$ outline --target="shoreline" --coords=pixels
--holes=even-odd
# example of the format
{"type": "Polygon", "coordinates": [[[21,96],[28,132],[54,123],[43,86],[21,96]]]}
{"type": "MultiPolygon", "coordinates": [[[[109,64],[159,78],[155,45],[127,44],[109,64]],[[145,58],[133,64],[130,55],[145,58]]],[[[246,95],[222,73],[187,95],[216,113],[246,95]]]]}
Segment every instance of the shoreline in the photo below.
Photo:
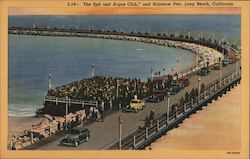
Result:
{"type": "Polygon", "coordinates": [[[36,125],[40,123],[43,119],[44,118],[40,118],[33,116],[8,116],[8,141],[9,143],[11,139],[14,134],[14,136],[23,135],[25,130],[32,128],[32,125],[36,125]]]}

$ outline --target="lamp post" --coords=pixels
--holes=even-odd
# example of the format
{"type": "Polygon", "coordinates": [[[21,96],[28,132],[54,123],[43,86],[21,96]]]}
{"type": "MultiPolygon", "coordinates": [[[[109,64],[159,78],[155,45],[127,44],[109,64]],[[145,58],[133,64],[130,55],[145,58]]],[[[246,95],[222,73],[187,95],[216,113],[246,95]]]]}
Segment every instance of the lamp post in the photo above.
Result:
{"type": "Polygon", "coordinates": [[[220,68],[219,82],[221,88],[222,75],[222,63],[221,58],[219,58],[220,68]]]}
{"type": "Polygon", "coordinates": [[[52,88],[52,83],[51,80],[52,82],[51,77],[51,73],[49,73],[48,76],[48,90],[51,90],[52,88]]]}
{"type": "Polygon", "coordinates": [[[167,108],[166,119],[167,117],[166,122],[166,126],[169,122],[169,116],[170,102],[170,92],[168,92],[167,95],[167,108]]]}
{"type": "Polygon", "coordinates": [[[198,81],[198,96],[200,96],[200,90],[201,92],[200,88],[201,90],[200,86],[201,78],[199,76],[198,81]]]}
{"type": "Polygon", "coordinates": [[[122,124],[123,120],[122,116],[119,116],[119,148],[121,151],[122,147],[122,142],[121,144],[122,136],[122,124]]]}
{"type": "Polygon", "coordinates": [[[236,76],[237,78],[237,74],[238,64],[238,60],[236,58],[235,68],[236,76]]]}

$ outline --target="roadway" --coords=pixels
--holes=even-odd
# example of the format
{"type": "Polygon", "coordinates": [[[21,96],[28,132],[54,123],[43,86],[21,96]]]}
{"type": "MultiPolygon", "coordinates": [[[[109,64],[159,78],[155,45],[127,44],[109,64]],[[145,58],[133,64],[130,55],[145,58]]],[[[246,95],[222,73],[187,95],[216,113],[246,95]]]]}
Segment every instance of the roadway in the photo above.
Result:
{"type": "MultiPolygon", "coordinates": [[[[146,103],[145,109],[140,111],[137,113],[126,113],[118,111],[109,115],[105,117],[104,122],[95,122],[87,126],[90,131],[90,136],[89,141],[81,144],[77,147],[72,147],[59,145],[59,141],[66,135],[60,135],[60,137],[37,148],[43,150],[66,150],[64,149],[73,150],[94,150],[101,149],[119,137],[119,124],[118,119],[121,114],[123,117],[122,136],[124,136],[132,131],[140,125],[144,123],[144,120],[147,115],[149,115],[150,111],[154,109],[156,113],[156,115],[164,111],[165,112],[167,108],[167,102],[168,101],[164,100],[158,103],[146,103]]],[[[190,91],[194,88],[198,88],[198,77],[201,77],[201,83],[207,84],[219,77],[221,71],[217,70],[211,70],[208,76],[198,76],[194,72],[190,78],[190,85],[182,90],[176,95],[170,97],[170,103],[176,103],[178,99],[182,96],[184,96],[185,92],[190,91]]],[[[231,72],[236,71],[236,64],[232,64],[226,67],[223,67],[223,75],[231,72]]],[[[238,64],[238,70],[240,65],[238,64]]]]}

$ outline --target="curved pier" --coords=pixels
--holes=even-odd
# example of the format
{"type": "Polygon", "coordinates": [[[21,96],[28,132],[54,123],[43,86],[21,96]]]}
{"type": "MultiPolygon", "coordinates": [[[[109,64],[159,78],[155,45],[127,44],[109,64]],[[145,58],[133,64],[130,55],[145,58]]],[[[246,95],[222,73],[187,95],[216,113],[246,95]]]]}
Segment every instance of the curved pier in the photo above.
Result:
{"type": "MultiPolygon", "coordinates": [[[[88,125],[91,132],[91,137],[87,144],[85,143],[76,148],[58,146],[60,139],[67,134],[58,133],[56,129],[52,131],[51,127],[41,130],[47,134],[49,131],[48,137],[38,141],[33,141],[33,133],[28,134],[30,141],[30,145],[23,149],[142,149],[166,132],[172,128],[177,126],[182,120],[194,113],[203,106],[222,95],[240,81],[241,77],[239,67],[237,63],[223,68],[223,76],[219,72],[221,71],[212,71],[208,76],[202,77],[202,81],[205,85],[205,88],[203,92],[194,98],[190,99],[178,107],[174,107],[175,103],[180,101],[180,97],[184,96],[186,92],[190,92],[199,85],[200,79],[194,72],[201,68],[201,66],[195,67],[196,69],[187,70],[185,73],[180,74],[180,77],[191,73],[190,81],[190,85],[179,92],[178,94],[171,96],[171,103],[167,100],[157,103],[148,103],[144,110],[141,111],[136,114],[125,114],[119,110],[119,109],[106,117],[105,118],[104,122],[94,122],[88,125]],[[156,122],[149,126],[145,127],[142,121],[151,109],[154,109],[156,114],[156,122]],[[121,144],[118,144],[118,121],[114,123],[122,114],[124,121],[123,133],[121,136],[121,144]],[[176,108],[167,114],[166,109],[170,109],[171,108],[176,108]],[[103,131],[107,135],[103,138],[103,131]]],[[[64,29],[29,28],[9,28],[9,34],[35,35],[46,36],[69,36],[82,37],[99,38],[119,40],[129,40],[160,45],[185,49],[189,50],[203,57],[213,52],[217,54],[221,57],[230,53],[237,53],[237,50],[235,50],[229,46],[202,39],[197,39],[190,37],[180,37],[168,36],[159,34],[155,35],[136,33],[127,33],[103,31],[84,30],[64,29]]],[[[64,105],[73,104],[77,104],[82,107],[86,104],[97,105],[97,103],[86,103],[84,101],[50,97],[45,97],[43,102],[52,102],[55,104],[61,103],[64,105]]],[[[211,64],[216,61],[210,61],[211,64]]]]}

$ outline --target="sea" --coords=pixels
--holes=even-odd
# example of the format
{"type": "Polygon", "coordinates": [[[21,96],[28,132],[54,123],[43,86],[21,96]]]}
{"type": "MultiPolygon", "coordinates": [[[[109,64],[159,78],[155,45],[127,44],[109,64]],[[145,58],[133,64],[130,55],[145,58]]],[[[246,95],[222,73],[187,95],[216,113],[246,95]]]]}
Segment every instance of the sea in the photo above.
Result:
{"type": "MultiPolygon", "coordinates": [[[[151,68],[155,71],[161,71],[163,75],[170,73],[172,69],[177,69],[182,70],[193,65],[196,60],[196,56],[190,51],[151,44],[147,44],[133,41],[123,41],[103,39],[75,37],[53,37],[22,35],[13,35],[9,34],[8,73],[9,84],[8,99],[9,116],[29,116],[33,115],[37,109],[43,107],[43,98],[48,88],[48,74],[52,73],[52,88],[74,81],[91,77],[91,66],[94,65],[95,75],[131,78],[139,78],[146,81],[151,74],[151,68]]],[[[26,27],[66,28],[102,30],[112,30],[128,32],[171,33],[175,32],[180,33],[190,32],[195,35],[202,31],[204,35],[210,36],[214,34],[216,38],[229,39],[236,41],[240,39],[240,15],[124,15],[114,16],[80,15],[78,16],[9,16],[9,27],[15,26],[26,27]]]]}

